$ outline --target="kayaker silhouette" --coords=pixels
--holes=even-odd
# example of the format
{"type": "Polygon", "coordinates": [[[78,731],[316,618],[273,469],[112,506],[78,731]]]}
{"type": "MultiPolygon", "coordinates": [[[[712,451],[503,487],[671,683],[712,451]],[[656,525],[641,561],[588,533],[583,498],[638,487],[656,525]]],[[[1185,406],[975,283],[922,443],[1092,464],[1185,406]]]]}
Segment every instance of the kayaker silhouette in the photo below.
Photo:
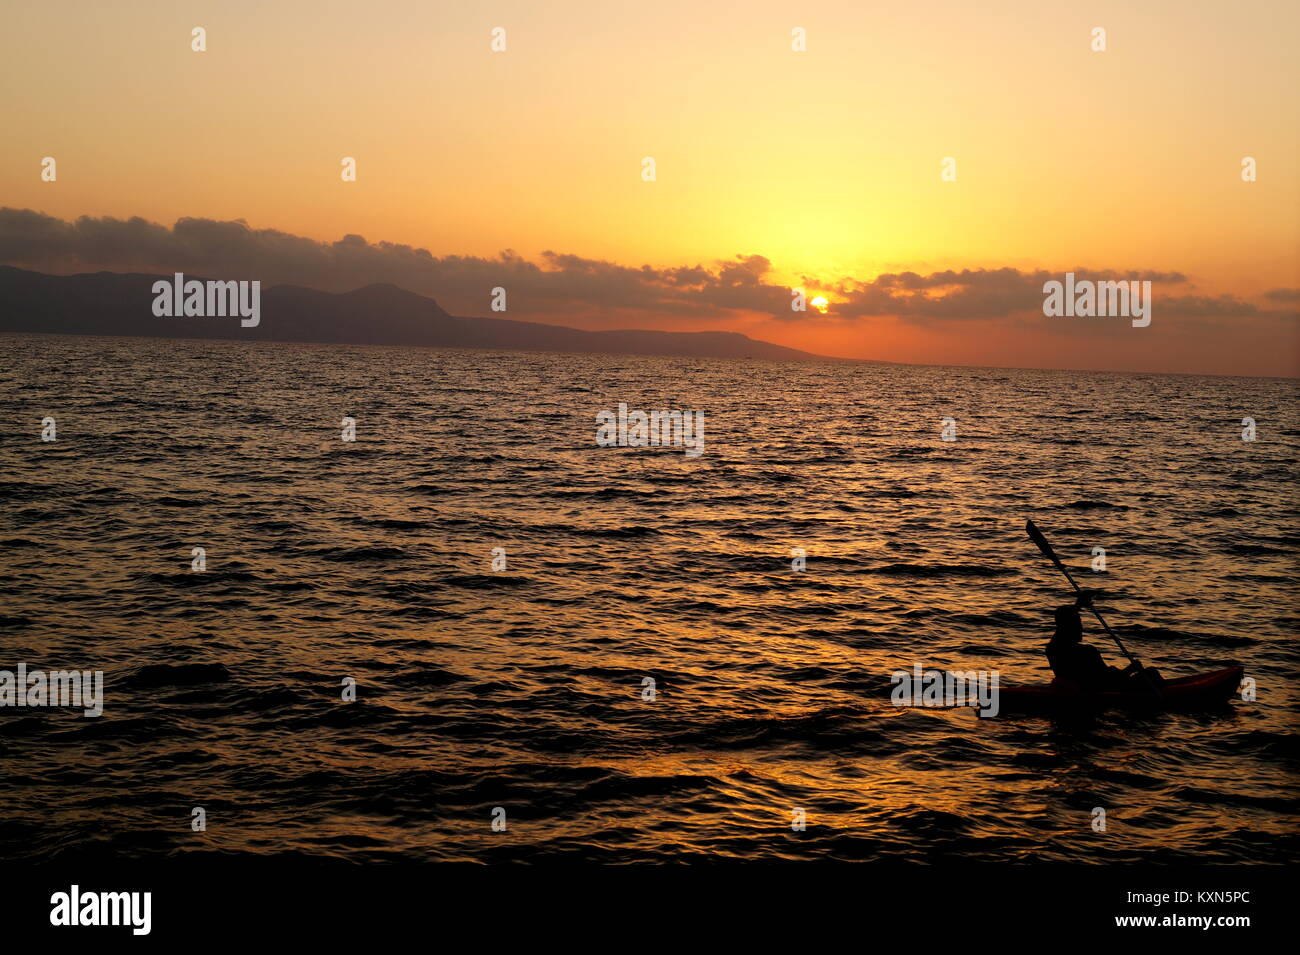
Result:
{"type": "Polygon", "coordinates": [[[1057,607],[1055,611],[1056,632],[1045,648],[1050,667],[1058,680],[1071,683],[1086,691],[1124,690],[1133,689],[1135,679],[1140,679],[1149,687],[1162,682],[1159,672],[1152,668],[1144,668],[1135,661],[1123,670],[1107,665],[1101,654],[1095,647],[1082,642],[1083,630],[1080,608],[1091,607],[1093,591],[1080,590],[1074,604],[1057,607]]]}

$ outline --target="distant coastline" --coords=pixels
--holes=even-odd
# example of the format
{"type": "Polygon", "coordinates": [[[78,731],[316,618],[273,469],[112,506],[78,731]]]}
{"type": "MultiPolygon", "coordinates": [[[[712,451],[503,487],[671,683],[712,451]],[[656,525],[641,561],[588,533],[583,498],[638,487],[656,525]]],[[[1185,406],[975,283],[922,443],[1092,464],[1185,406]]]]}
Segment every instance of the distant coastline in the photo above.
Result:
{"type": "Polygon", "coordinates": [[[592,331],[533,322],[451,315],[430,298],[387,284],[372,284],[341,295],[293,285],[276,285],[263,291],[260,324],[244,328],[237,317],[158,316],[152,310],[155,283],[172,281],[172,275],[103,272],[56,275],[0,265],[0,332],[12,332],[164,338],[244,340],[331,344],[381,345],[716,358],[748,358],[785,361],[842,362],[850,360],[823,356],[750,338],[735,332],[679,332],[644,330],[592,331]]]}

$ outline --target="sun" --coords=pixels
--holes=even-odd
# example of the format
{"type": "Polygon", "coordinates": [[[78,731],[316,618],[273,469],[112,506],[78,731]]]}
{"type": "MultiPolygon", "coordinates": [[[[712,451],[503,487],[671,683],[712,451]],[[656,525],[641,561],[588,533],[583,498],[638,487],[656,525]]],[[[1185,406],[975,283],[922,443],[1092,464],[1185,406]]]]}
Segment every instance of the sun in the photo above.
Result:
{"type": "Polygon", "coordinates": [[[829,305],[828,299],[824,296],[816,296],[810,300],[810,304],[818,311],[823,314],[827,313],[829,305]]]}

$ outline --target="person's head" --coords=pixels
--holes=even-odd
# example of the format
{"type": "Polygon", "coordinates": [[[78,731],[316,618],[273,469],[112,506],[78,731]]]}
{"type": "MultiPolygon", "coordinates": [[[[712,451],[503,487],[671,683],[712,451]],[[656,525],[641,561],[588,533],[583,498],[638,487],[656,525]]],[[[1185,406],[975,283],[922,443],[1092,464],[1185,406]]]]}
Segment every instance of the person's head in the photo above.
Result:
{"type": "Polygon", "coordinates": [[[1056,630],[1054,639],[1064,642],[1073,643],[1080,641],[1082,637],[1082,624],[1078,608],[1071,605],[1067,605],[1056,608],[1055,613],[1056,630]]]}

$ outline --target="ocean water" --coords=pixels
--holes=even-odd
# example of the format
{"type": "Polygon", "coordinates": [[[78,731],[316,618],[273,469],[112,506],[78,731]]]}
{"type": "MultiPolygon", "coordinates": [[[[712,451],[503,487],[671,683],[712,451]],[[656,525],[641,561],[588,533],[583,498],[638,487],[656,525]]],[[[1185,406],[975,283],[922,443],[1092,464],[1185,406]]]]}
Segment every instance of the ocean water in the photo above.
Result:
{"type": "MultiPolygon", "coordinates": [[[[1300,540],[1295,483],[1300,434],[1294,381],[829,363],[821,364],[12,335],[0,337],[0,582],[0,667],[104,670],[104,716],[57,709],[0,708],[0,856],[12,860],[245,856],[379,860],[675,862],[701,860],[1296,861],[1296,643],[1300,540]],[[1171,677],[1243,663],[1258,695],[1198,714],[1113,714],[1067,722],[893,706],[889,672],[914,666],[998,670],[1002,684],[1048,681],[1042,648],[1067,585],[1023,534],[1025,518],[1038,522],[1135,652],[1171,677]],[[618,406],[705,412],[706,452],[595,445],[595,414],[618,406]],[[356,442],[340,440],[342,417],[356,418],[356,442]],[[939,440],[943,417],[956,420],[957,441],[939,440]],[[192,547],[206,548],[206,571],[191,571],[192,547]],[[44,417],[56,419],[57,441],[39,440],[44,417]],[[1090,569],[1093,547],[1106,549],[1106,573],[1090,569]],[[1255,418],[1258,441],[1242,441],[1242,418],[1255,418]],[[806,570],[791,569],[791,548],[806,550],[806,570]],[[193,808],[206,811],[206,832],[191,829],[193,808]],[[1093,831],[1094,808],[1106,809],[1106,832],[1093,831]],[[792,809],[806,812],[806,830],[791,830],[792,809]]],[[[1120,655],[1092,626],[1088,638],[1115,663],[1120,655]]]]}

